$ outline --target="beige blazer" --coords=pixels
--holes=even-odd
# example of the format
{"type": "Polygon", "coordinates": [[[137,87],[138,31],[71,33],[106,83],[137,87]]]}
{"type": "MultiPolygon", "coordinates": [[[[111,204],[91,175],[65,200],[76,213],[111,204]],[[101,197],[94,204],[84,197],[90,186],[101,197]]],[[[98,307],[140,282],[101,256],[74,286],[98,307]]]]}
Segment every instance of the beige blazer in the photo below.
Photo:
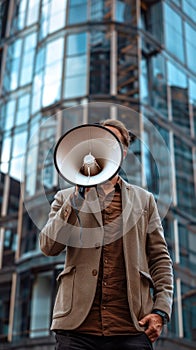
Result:
{"type": "MultiPolygon", "coordinates": [[[[53,312],[53,318],[51,329],[63,329],[67,330],[76,329],[85,319],[92,305],[96,290],[102,246],[104,238],[104,229],[96,189],[91,187],[81,208],[78,219],[70,203],[70,194],[74,192],[74,188],[58,191],[52,204],[48,221],[40,234],[40,246],[43,253],[48,256],[59,255],[66,247],[66,255],[65,268],[57,278],[59,285],[53,312]]],[[[172,264],[169,254],[156,204],[153,195],[139,187],[129,184],[122,180],[122,207],[123,229],[123,245],[125,261],[127,282],[127,292],[130,311],[135,326],[138,331],[145,330],[139,326],[138,321],[154,309],[159,309],[167,313],[170,319],[171,314],[173,290],[173,275],[172,264]]]]}

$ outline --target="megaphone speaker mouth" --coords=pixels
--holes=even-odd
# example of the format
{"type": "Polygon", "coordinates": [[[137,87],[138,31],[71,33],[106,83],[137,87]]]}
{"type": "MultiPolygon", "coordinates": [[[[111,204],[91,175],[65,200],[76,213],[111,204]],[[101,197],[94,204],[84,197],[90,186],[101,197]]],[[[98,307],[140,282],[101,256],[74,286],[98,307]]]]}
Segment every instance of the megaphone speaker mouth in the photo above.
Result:
{"type": "Polygon", "coordinates": [[[88,124],[84,124],[69,130],[60,138],[55,147],[54,154],[54,162],[59,175],[68,182],[75,185],[89,187],[97,185],[105,182],[117,174],[121,166],[123,159],[123,149],[120,141],[112,131],[100,125],[88,124]]]}
{"type": "Polygon", "coordinates": [[[80,168],[81,173],[85,175],[86,176],[91,177],[89,176],[94,176],[101,172],[101,168],[98,163],[94,156],[90,153],[89,154],[84,156],[83,165],[81,169],[80,168]]]}

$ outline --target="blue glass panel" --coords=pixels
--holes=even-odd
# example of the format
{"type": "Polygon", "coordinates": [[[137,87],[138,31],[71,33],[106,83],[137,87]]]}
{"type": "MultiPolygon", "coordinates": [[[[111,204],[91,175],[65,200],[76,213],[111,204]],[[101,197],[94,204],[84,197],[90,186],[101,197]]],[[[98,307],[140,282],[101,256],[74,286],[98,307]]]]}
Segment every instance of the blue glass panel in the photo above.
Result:
{"type": "Polygon", "coordinates": [[[80,96],[86,95],[86,75],[81,75],[75,77],[67,78],[65,82],[65,97],[68,98],[72,98],[80,96]]]}
{"type": "Polygon", "coordinates": [[[81,33],[77,34],[69,35],[67,39],[67,55],[69,56],[74,55],[78,55],[83,53],[86,52],[87,37],[86,33],[81,33]]]}
{"type": "Polygon", "coordinates": [[[68,24],[72,24],[84,22],[87,20],[87,1],[85,0],[70,0],[69,3],[68,24]]]}
{"type": "Polygon", "coordinates": [[[115,18],[118,22],[127,23],[125,22],[130,23],[133,21],[133,16],[135,20],[135,6],[134,1],[130,0],[117,0],[115,6],[115,18]]]}
{"type": "Polygon", "coordinates": [[[191,18],[195,23],[196,15],[196,4],[195,0],[182,0],[182,7],[187,16],[191,17],[191,18]]]}
{"type": "Polygon", "coordinates": [[[3,124],[5,130],[8,130],[12,128],[14,123],[15,109],[16,104],[16,100],[11,100],[6,104],[4,119],[5,120],[4,125],[3,124]]]}
{"type": "Polygon", "coordinates": [[[28,26],[34,23],[38,20],[39,12],[39,8],[40,0],[29,0],[28,3],[28,7],[27,22],[27,26],[28,26]]]}
{"type": "Polygon", "coordinates": [[[183,39],[182,24],[182,20],[180,16],[165,3],[164,2],[164,7],[165,13],[164,11],[165,23],[165,40],[166,48],[174,55],[179,59],[184,62],[184,50],[183,39]]]}
{"type": "Polygon", "coordinates": [[[195,45],[196,39],[196,31],[192,26],[187,23],[185,23],[185,29],[186,41],[185,39],[187,54],[187,64],[189,69],[196,73],[196,59],[195,61],[196,53],[196,43],[195,45]],[[194,38],[195,40],[192,39],[194,38]]]}

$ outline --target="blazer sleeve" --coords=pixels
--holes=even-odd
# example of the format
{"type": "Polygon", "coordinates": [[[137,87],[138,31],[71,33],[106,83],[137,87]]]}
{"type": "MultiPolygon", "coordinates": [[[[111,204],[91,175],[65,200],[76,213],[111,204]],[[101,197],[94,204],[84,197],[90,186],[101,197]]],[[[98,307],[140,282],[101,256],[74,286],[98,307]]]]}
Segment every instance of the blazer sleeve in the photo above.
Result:
{"type": "Polygon", "coordinates": [[[70,199],[70,194],[66,195],[66,190],[64,191],[60,191],[55,195],[53,203],[51,204],[51,208],[47,222],[40,233],[39,238],[40,246],[41,250],[45,255],[49,256],[53,256],[57,255],[64,250],[69,240],[70,234],[71,236],[73,226],[77,219],[74,211],[73,211],[70,199]]]}
{"type": "Polygon", "coordinates": [[[150,214],[148,227],[147,252],[149,269],[154,285],[154,309],[159,309],[167,313],[169,320],[171,316],[172,305],[173,299],[173,268],[171,259],[168,250],[166,241],[164,237],[163,227],[162,226],[156,203],[152,194],[151,194],[150,198],[149,209],[150,214]]]}

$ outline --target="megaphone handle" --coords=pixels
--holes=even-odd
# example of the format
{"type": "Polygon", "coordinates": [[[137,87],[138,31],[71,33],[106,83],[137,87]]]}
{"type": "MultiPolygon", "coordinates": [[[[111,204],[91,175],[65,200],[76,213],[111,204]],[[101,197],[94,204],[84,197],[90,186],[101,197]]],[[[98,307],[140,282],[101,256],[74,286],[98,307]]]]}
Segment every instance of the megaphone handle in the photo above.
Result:
{"type": "Polygon", "coordinates": [[[87,189],[83,186],[79,186],[79,188],[78,192],[80,196],[84,199],[85,197],[85,189],[87,189]]]}

